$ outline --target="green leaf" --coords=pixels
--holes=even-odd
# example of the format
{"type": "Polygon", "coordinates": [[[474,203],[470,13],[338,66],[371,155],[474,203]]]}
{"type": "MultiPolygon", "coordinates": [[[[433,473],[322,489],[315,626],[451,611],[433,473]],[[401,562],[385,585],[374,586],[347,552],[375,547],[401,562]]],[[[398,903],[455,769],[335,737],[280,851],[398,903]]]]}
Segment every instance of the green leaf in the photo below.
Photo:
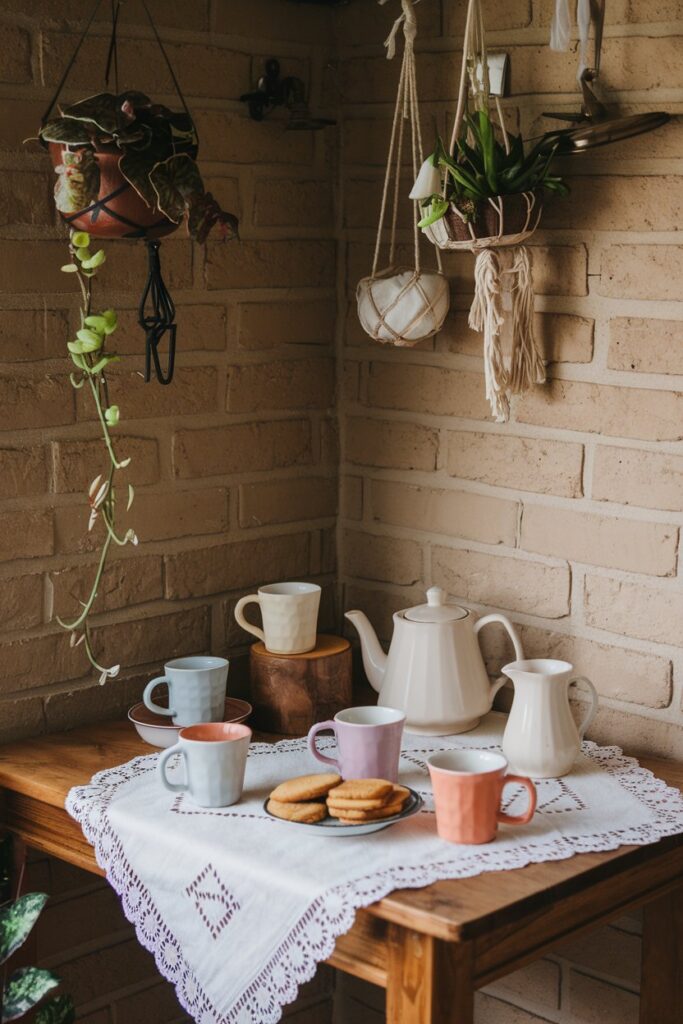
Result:
{"type": "Polygon", "coordinates": [[[90,260],[92,255],[88,247],[77,247],[75,254],[77,258],[81,263],[85,263],[86,261],[90,260]]]}
{"type": "Polygon", "coordinates": [[[443,217],[450,205],[448,200],[441,198],[431,201],[429,207],[429,213],[418,222],[418,227],[423,228],[427,227],[443,217]]]}
{"type": "Polygon", "coordinates": [[[48,895],[41,893],[28,893],[21,897],[9,907],[0,910],[0,963],[4,963],[24,942],[32,929],[48,899],[48,895]]]}
{"type": "MultiPolygon", "coordinates": [[[[77,368],[86,372],[89,372],[89,368],[82,355],[75,352],[71,352],[71,356],[72,360],[77,367],[77,368]]],[[[75,343],[69,343],[70,345],[75,343]]]]}
{"type": "Polygon", "coordinates": [[[119,127],[124,128],[129,122],[121,109],[117,96],[109,93],[101,93],[82,100],[64,109],[63,113],[65,119],[70,119],[80,122],[89,122],[101,129],[104,133],[113,134],[119,127]]]}
{"type": "Polygon", "coordinates": [[[91,352],[99,350],[103,344],[103,336],[94,331],[87,328],[83,328],[77,331],[77,337],[84,347],[81,351],[86,352],[91,352]]]}
{"type": "Polygon", "coordinates": [[[72,342],[68,342],[67,345],[68,350],[73,354],[80,355],[87,351],[82,341],[74,341],[72,342]]]}
{"type": "Polygon", "coordinates": [[[118,405],[112,405],[105,410],[105,420],[109,426],[115,426],[119,423],[120,413],[118,405]]]}
{"type": "Polygon", "coordinates": [[[2,1024],[15,1020],[27,1013],[49,992],[59,985],[59,979],[49,971],[34,967],[27,967],[16,970],[10,977],[4,991],[2,1019],[2,1024]]]}
{"type": "Polygon", "coordinates": [[[128,486],[128,497],[127,506],[126,510],[129,511],[133,503],[134,497],[134,490],[133,485],[129,483],[128,486]]]}
{"type": "Polygon", "coordinates": [[[192,197],[201,196],[204,192],[203,182],[195,161],[187,154],[179,154],[170,157],[166,160],[156,164],[148,176],[155,191],[159,210],[171,220],[177,223],[182,219],[189,201],[192,197]]]}
{"type": "Polygon", "coordinates": [[[71,242],[74,248],[85,248],[89,246],[90,242],[90,236],[88,232],[82,231],[74,231],[71,236],[71,242]]]}
{"type": "Polygon", "coordinates": [[[84,323],[93,330],[102,335],[109,333],[107,320],[101,315],[92,315],[85,318],[84,323]]]}
{"type": "Polygon", "coordinates": [[[115,331],[117,327],[117,313],[112,309],[106,309],[101,315],[107,325],[105,329],[105,334],[109,335],[115,331]]]}
{"type": "Polygon", "coordinates": [[[113,354],[106,354],[96,364],[89,368],[89,373],[94,374],[101,372],[105,367],[111,363],[120,361],[120,356],[113,354]]]}
{"type": "Polygon", "coordinates": [[[68,264],[64,265],[60,268],[62,272],[67,273],[74,273],[78,272],[78,268],[73,262],[68,264]]]}
{"type": "Polygon", "coordinates": [[[98,250],[92,257],[84,260],[82,264],[83,268],[87,270],[93,270],[101,265],[105,262],[106,258],[104,250],[98,250]]]}
{"type": "Polygon", "coordinates": [[[76,146],[89,145],[92,141],[90,132],[85,124],[66,117],[60,117],[49,120],[39,131],[39,136],[43,141],[76,146]]]}
{"type": "Polygon", "coordinates": [[[75,1020],[75,1010],[71,998],[67,995],[62,995],[49,1000],[41,1006],[36,1015],[35,1024],[74,1024],[75,1020]]]}

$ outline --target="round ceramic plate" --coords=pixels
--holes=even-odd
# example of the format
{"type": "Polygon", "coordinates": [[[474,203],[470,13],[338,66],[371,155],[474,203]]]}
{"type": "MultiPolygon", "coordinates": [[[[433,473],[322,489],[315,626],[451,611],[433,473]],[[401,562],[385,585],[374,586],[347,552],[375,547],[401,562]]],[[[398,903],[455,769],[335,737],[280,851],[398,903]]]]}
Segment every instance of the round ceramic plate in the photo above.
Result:
{"type": "Polygon", "coordinates": [[[337,819],[330,817],[314,824],[290,821],[276,817],[267,811],[268,799],[264,801],[264,809],[268,815],[280,823],[321,836],[336,837],[346,837],[366,835],[384,829],[417,813],[423,807],[423,798],[415,791],[410,788],[410,795],[403,810],[397,815],[377,821],[364,822],[352,825],[341,823],[337,819]]]}
{"type": "MultiPolygon", "coordinates": [[[[168,718],[150,711],[141,701],[130,708],[127,716],[134,726],[139,736],[147,743],[155,747],[164,748],[174,745],[178,740],[179,727],[168,718]]],[[[247,701],[235,698],[226,698],[223,722],[242,723],[251,715],[253,708],[247,701]]]]}

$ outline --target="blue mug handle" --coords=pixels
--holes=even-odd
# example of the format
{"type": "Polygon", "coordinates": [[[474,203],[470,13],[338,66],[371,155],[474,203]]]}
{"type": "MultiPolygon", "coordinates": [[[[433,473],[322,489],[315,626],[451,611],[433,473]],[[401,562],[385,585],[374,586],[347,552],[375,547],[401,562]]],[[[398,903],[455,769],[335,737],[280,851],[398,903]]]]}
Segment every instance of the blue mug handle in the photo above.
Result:
{"type": "Polygon", "coordinates": [[[157,685],[164,683],[169,687],[169,703],[170,701],[170,684],[168,679],[162,676],[152,679],[146,686],[143,692],[143,702],[146,708],[156,714],[170,717],[176,714],[175,709],[170,708],[165,708],[155,703],[152,699],[152,694],[157,685]]]}

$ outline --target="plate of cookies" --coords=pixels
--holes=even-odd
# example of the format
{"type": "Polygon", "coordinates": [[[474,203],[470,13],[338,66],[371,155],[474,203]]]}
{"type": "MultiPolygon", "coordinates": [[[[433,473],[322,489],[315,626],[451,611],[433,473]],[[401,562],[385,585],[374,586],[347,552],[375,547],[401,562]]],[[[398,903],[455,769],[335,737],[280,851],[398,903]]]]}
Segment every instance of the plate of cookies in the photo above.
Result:
{"type": "Polygon", "coordinates": [[[352,779],[343,781],[338,774],[324,773],[297,777],[278,784],[264,803],[264,809],[269,816],[319,835],[338,836],[359,836],[381,830],[418,812],[424,803],[419,794],[410,788],[382,779],[352,779]]]}

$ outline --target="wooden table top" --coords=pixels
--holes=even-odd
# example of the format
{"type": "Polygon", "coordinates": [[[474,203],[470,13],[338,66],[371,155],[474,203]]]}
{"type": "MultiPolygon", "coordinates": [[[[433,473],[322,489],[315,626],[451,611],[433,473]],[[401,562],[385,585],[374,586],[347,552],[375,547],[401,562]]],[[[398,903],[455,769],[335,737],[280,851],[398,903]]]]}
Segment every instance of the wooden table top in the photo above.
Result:
{"type": "MultiPolygon", "coordinates": [[[[683,834],[647,846],[625,847],[601,854],[582,854],[560,861],[548,862],[506,872],[489,872],[473,878],[438,882],[421,889],[396,891],[373,906],[370,912],[377,917],[448,941],[473,936],[517,919],[535,909],[540,913],[556,900],[623,873],[625,886],[630,873],[643,876],[643,866],[651,862],[654,876],[657,861],[680,855],[683,872],[683,834]]],[[[63,830],[63,842],[56,836],[48,851],[97,872],[94,856],[87,862],[90,850],[69,856],[76,839],[84,850],[84,841],[79,828],[64,811],[64,800],[71,787],[87,783],[94,773],[152,751],[140,740],[127,721],[114,721],[47,736],[43,736],[0,747],[0,787],[16,798],[30,838],[30,819],[44,809],[52,828],[63,830]]],[[[664,760],[642,759],[640,763],[672,786],[683,789],[683,764],[664,760]]]]}

